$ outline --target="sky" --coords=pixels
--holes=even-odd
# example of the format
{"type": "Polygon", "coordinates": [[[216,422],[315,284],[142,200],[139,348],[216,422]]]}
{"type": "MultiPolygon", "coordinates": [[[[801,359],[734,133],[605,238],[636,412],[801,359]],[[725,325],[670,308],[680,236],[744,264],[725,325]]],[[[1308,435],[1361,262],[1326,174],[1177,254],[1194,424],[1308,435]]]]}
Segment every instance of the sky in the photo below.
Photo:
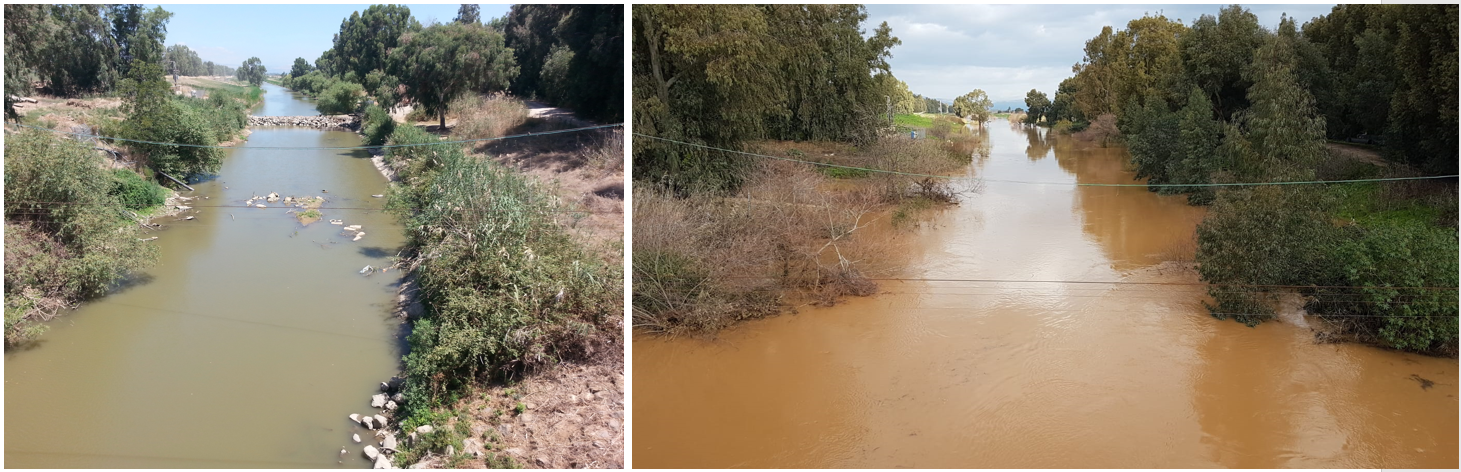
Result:
{"type": "MultiPolygon", "coordinates": [[[[1033,88],[1052,96],[1060,81],[1072,75],[1071,67],[1082,59],[1085,42],[1099,34],[1102,27],[1124,28],[1127,22],[1149,13],[1160,13],[1189,25],[1203,14],[1216,15],[1222,5],[867,5],[868,18],[863,25],[868,35],[885,20],[903,44],[893,48],[890,63],[893,74],[905,82],[914,93],[934,98],[951,99],[977,89],[985,90],[997,109],[1022,105],[1026,93],[1033,88]]],[[[1305,5],[1242,5],[1257,16],[1263,26],[1275,30],[1283,12],[1297,19],[1300,26],[1311,18],[1329,13],[1334,4],[1309,4],[1305,5]]]]}
{"type": "MultiPolygon", "coordinates": [[[[183,44],[198,53],[202,59],[236,68],[250,57],[258,56],[269,73],[284,72],[290,69],[295,58],[303,57],[311,63],[332,46],[333,35],[338,33],[341,22],[353,12],[363,11],[369,5],[296,5],[278,4],[234,5],[162,4],[163,9],[175,14],[167,24],[166,45],[183,44]]],[[[432,19],[444,23],[454,19],[460,4],[409,4],[412,16],[426,25],[432,19]]],[[[479,9],[482,20],[504,16],[510,8],[510,4],[492,5],[482,4],[479,9]]]]}

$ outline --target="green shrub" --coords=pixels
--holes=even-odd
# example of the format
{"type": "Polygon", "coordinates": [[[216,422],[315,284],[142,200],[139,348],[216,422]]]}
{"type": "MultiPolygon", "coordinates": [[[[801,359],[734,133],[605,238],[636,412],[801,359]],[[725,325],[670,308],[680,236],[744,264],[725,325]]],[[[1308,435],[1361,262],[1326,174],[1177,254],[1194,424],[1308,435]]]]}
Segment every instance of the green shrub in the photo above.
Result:
{"type": "Polygon", "coordinates": [[[5,144],[4,194],[5,208],[5,333],[7,345],[25,341],[40,333],[38,322],[48,318],[75,301],[103,295],[112,282],[151,263],[156,247],[139,240],[139,228],[121,208],[126,204],[112,195],[117,176],[101,167],[99,156],[87,145],[43,131],[29,130],[8,135],[5,144]]]}
{"type": "Polygon", "coordinates": [[[161,205],[165,202],[167,195],[167,190],[153,182],[144,179],[136,173],[126,169],[114,169],[113,174],[113,185],[108,194],[127,208],[135,210],[161,205]]]}
{"type": "Polygon", "coordinates": [[[1312,309],[1321,315],[1341,323],[1352,332],[1364,338],[1396,349],[1425,352],[1455,354],[1458,331],[1457,289],[1458,283],[1458,243],[1455,231],[1419,224],[1386,225],[1370,228],[1352,227],[1344,241],[1333,248],[1331,257],[1333,273],[1327,284],[1337,287],[1364,287],[1355,289],[1329,288],[1317,291],[1312,309]]]}
{"type": "Polygon", "coordinates": [[[396,128],[396,124],[388,112],[379,106],[371,105],[365,109],[362,121],[362,132],[365,138],[365,145],[378,146],[386,143],[396,128]]]}
{"type": "MultiPolygon", "coordinates": [[[[606,348],[603,340],[619,332],[623,276],[617,268],[582,250],[555,218],[563,207],[558,199],[529,179],[488,160],[467,156],[457,144],[389,148],[387,158],[406,184],[393,190],[387,204],[403,220],[414,254],[409,261],[420,287],[420,296],[428,311],[415,325],[409,338],[410,352],[405,358],[408,417],[419,415],[446,401],[468,382],[589,355],[606,348]]],[[[437,137],[412,126],[397,127],[389,142],[395,144],[438,142],[437,137]]]]}
{"type": "Polygon", "coordinates": [[[358,109],[364,91],[363,87],[357,83],[341,81],[332,81],[326,89],[318,95],[317,108],[321,113],[326,115],[355,113],[358,109]]]}

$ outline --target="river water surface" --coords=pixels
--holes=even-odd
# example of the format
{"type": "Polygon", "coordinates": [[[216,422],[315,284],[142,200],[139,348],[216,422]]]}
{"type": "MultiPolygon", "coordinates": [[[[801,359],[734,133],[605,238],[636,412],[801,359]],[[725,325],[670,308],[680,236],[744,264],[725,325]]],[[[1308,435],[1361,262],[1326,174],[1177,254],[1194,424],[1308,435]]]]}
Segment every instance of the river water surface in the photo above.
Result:
{"type": "MultiPolygon", "coordinates": [[[[364,152],[332,150],[264,150],[257,147],[346,147],[362,143],[353,133],[292,128],[255,128],[245,144],[229,150],[217,179],[194,184],[193,200],[195,220],[159,219],[168,228],[154,233],[160,252],[158,263],[135,281],[56,320],[34,348],[7,350],[5,364],[5,466],[22,468],[357,467],[367,464],[349,435],[358,428],[346,416],[373,411],[367,404],[379,383],[398,372],[400,326],[390,315],[398,274],[358,275],[361,267],[386,265],[405,240],[393,217],[378,210],[334,209],[330,207],[380,208],[387,184],[364,152]],[[249,197],[274,192],[284,196],[324,196],[324,220],[304,227],[280,203],[261,208],[211,208],[216,205],[242,206],[249,197]],[[354,243],[329,218],[362,225],[367,235],[354,243]],[[349,445],[350,455],[340,458],[340,447],[349,445]]],[[[315,115],[314,106],[284,89],[268,84],[260,115],[315,115]]]]}
{"type": "Polygon", "coordinates": [[[883,294],[738,325],[709,340],[635,335],[633,349],[635,467],[1008,467],[1242,467],[1453,468],[1457,467],[1457,361],[1344,344],[1317,344],[1301,318],[1251,327],[1210,317],[1201,304],[1204,290],[1193,271],[1165,261],[1191,259],[1193,231],[1204,213],[1180,196],[1159,196],[1141,187],[1077,187],[1074,183],[1132,183],[1123,149],[1094,147],[999,121],[988,125],[992,155],[975,161],[969,173],[987,179],[981,192],[932,218],[932,224],[908,237],[906,278],[934,280],[882,283],[883,294]],[[1055,183],[1035,186],[995,180],[1055,183]],[[1435,382],[1424,389],[1417,377],[1435,382]]]}

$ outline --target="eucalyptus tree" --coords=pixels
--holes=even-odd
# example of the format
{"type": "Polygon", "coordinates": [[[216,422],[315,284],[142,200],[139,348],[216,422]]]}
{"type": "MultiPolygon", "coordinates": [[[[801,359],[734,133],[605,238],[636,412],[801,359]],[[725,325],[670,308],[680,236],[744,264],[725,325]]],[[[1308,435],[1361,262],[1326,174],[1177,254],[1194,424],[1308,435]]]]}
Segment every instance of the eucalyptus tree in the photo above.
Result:
{"type": "Polygon", "coordinates": [[[259,86],[262,82],[267,72],[265,66],[261,65],[261,60],[257,57],[251,57],[243,62],[241,66],[236,72],[236,78],[241,81],[246,82],[254,86],[259,86]]]}
{"type": "Polygon", "coordinates": [[[983,90],[976,89],[955,99],[953,105],[953,111],[957,116],[970,118],[977,122],[981,123],[988,120],[992,103],[983,90]]]}
{"type": "Polygon", "coordinates": [[[1051,103],[1045,94],[1035,89],[1033,89],[1028,92],[1024,102],[1027,108],[1027,115],[1024,122],[1033,124],[1039,122],[1045,115],[1050,107],[1051,103]]]}
{"type": "Polygon", "coordinates": [[[290,77],[294,78],[302,76],[314,70],[314,69],[310,62],[302,57],[299,57],[295,59],[290,72],[290,77]]]}
{"type": "Polygon", "coordinates": [[[505,46],[503,36],[500,32],[479,24],[447,23],[404,34],[400,37],[398,46],[390,52],[389,72],[407,86],[406,95],[421,105],[426,111],[437,114],[441,128],[445,129],[445,116],[450,102],[462,94],[475,90],[504,91],[519,72],[511,49],[505,46]]]}
{"type": "Polygon", "coordinates": [[[421,31],[422,26],[411,14],[410,9],[403,5],[373,5],[358,13],[353,13],[341,22],[340,31],[334,37],[333,47],[315,64],[329,76],[343,77],[353,71],[358,81],[372,71],[386,69],[389,52],[398,46],[405,34],[421,31]]]}

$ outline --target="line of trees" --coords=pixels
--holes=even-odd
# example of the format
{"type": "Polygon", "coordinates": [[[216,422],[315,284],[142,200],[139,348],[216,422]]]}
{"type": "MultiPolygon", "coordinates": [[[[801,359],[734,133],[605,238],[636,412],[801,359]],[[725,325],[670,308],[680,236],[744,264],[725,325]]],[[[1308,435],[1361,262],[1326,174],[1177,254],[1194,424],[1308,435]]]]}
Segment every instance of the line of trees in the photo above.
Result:
{"type": "Polygon", "coordinates": [[[437,116],[443,128],[449,104],[462,94],[512,91],[522,96],[539,97],[588,117],[610,120],[622,120],[622,5],[516,5],[507,16],[482,23],[476,5],[463,5],[452,23],[421,25],[404,5],[374,5],[343,20],[332,47],[311,64],[303,58],[296,59],[283,85],[319,99],[322,113],[351,113],[360,111],[368,95],[388,109],[407,99],[437,116]]]}
{"type": "MultiPolygon", "coordinates": [[[[1192,203],[1212,205],[1198,232],[1196,256],[1202,278],[1214,284],[1212,314],[1254,324],[1272,317],[1271,285],[1292,286],[1316,300],[1307,307],[1362,339],[1398,349],[1455,354],[1459,314],[1455,290],[1416,289],[1412,287],[1455,287],[1458,282],[1454,184],[1224,187],[1214,191],[1213,183],[1326,180],[1376,176],[1372,172],[1406,172],[1353,164],[1330,153],[1325,141],[1363,134],[1383,136],[1385,157],[1427,173],[1449,174],[1457,171],[1457,5],[1342,5],[1300,28],[1293,18],[1282,18],[1275,31],[1260,26],[1256,15],[1235,4],[1195,20],[1190,27],[1158,15],[1132,20],[1123,31],[1108,27],[1086,44],[1086,55],[1044,112],[1046,119],[1115,122],[1130,151],[1137,174],[1165,193],[1186,193],[1192,203]]],[[[1039,92],[1031,91],[1026,104],[1039,105],[1039,92]]]]}
{"type": "MultiPolygon", "coordinates": [[[[635,5],[634,9],[633,120],[637,132],[678,140],[734,149],[750,139],[829,140],[864,143],[874,140],[880,127],[887,126],[886,113],[893,80],[888,79],[890,48],[900,43],[885,23],[865,37],[862,23],[866,18],[865,8],[855,5],[635,5]]],[[[704,188],[728,190],[740,184],[744,163],[722,153],[712,153],[635,139],[634,161],[636,178],[681,189],[704,188]]]]}
{"type": "Polygon", "coordinates": [[[1298,86],[1309,96],[1322,120],[1323,138],[1341,140],[1362,138],[1372,144],[1383,144],[1386,157],[1438,175],[1457,172],[1457,62],[1456,7],[1440,5],[1344,5],[1299,27],[1293,19],[1285,19],[1276,31],[1264,29],[1254,14],[1236,5],[1221,9],[1217,15],[1203,15],[1188,26],[1159,14],[1130,21],[1124,29],[1103,28],[1099,35],[1086,42],[1084,59],[1074,67],[1075,75],[1062,82],[1043,115],[1047,124],[1067,119],[1078,128],[1102,115],[1110,115],[1129,128],[1128,110],[1162,109],[1174,113],[1187,106],[1192,88],[1200,91],[1210,105],[1212,118],[1229,124],[1240,119],[1241,112],[1252,108],[1251,90],[1266,70],[1257,55],[1260,48],[1282,37],[1284,51],[1274,58],[1293,70],[1298,86]]]}
{"type": "Polygon", "coordinates": [[[173,14],[158,7],[149,9],[137,4],[109,5],[87,4],[46,5],[42,4],[6,4],[5,9],[5,88],[7,117],[16,117],[9,96],[25,96],[37,90],[53,95],[70,97],[113,92],[122,78],[126,77],[134,60],[164,66],[163,73],[172,73],[174,63],[180,76],[214,75],[234,75],[232,68],[205,61],[183,44],[164,47],[166,24],[173,14]]]}

